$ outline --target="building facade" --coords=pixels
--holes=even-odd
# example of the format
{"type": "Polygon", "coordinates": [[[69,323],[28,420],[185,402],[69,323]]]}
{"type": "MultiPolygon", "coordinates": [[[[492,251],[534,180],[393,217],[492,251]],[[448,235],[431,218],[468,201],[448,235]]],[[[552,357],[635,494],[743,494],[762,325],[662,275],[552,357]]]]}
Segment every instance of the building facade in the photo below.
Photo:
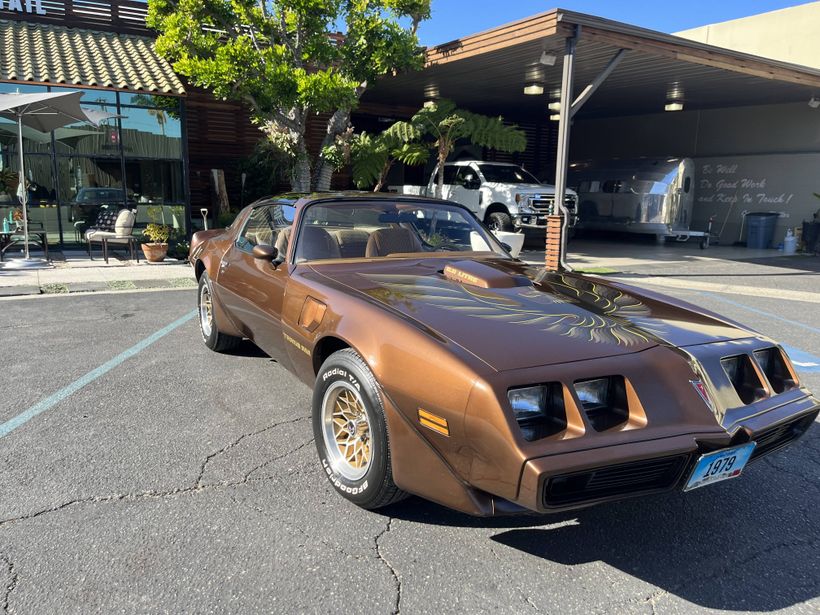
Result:
{"type": "MultiPolygon", "coordinates": [[[[94,3],[87,0],[0,0],[0,93],[49,91],[66,88],[84,92],[81,106],[116,114],[98,127],[78,123],[46,134],[24,128],[23,141],[32,223],[48,232],[49,244],[72,244],[79,240],[81,227],[90,223],[103,205],[129,206],[136,209],[138,227],[156,219],[174,227],[183,235],[201,223],[200,208],[212,208],[212,168],[224,171],[232,205],[241,200],[238,162],[250,153],[259,136],[241,104],[214,100],[207,92],[186,85],[154,50],[152,33],[145,27],[146,2],[127,0],[94,3]]],[[[0,171],[17,173],[17,125],[0,119],[0,171]]],[[[11,190],[0,193],[0,216],[17,204],[11,190]]]]}

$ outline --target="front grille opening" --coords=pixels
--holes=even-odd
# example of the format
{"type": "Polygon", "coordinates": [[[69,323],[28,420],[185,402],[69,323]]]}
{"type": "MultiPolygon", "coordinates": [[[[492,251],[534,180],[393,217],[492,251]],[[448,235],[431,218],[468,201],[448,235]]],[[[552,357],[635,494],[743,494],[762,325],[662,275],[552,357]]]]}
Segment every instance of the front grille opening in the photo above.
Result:
{"type": "Polygon", "coordinates": [[[542,388],[543,401],[541,405],[541,412],[517,413],[517,422],[526,441],[534,441],[560,433],[567,429],[567,416],[564,402],[563,387],[559,382],[547,383],[542,388]]]}
{"type": "Polygon", "coordinates": [[[809,415],[774,427],[768,430],[756,434],[751,438],[756,442],[756,446],[751,456],[752,460],[774,452],[781,449],[802,436],[808,429],[816,419],[818,412],[815,411],[809,415]]]}
{"type": "Polygon", "coordinates": [[[753,352],[754,356],[761,370],[765,375],[769,382],[774,392],[778,394],[796,388],[798,384],[793,374],[786,363],[786,359],[780,349],[773,347],[753,352]]]}
{"type": "Polygon", "coordinates": [[[629,419],[629,407],[625,382],[623,376],[611,376],[607,377],[574,382],[575,391],[582,404],[583,410],[592,426],[597,432],[605,431],[626,424],[629,419]]]}
{"type": "Polygon", "coordinates": [[[721,365],[735,389],[742,403],[748,405],[766,397],[766,391],[753,365],[750,357],[744,354],[721,359],[721,365]]]}
{"type": "Polygon", "coordinates": [[[677,455],[668,457],[649,459],[626,463],[570,474],[557,476],[550,478],[544,491],[543,499],[545,507],[553,507],[618,496],[625,496],[654,491],[670,489],[678,483],[689,459],[689,455],[677,455]]]}

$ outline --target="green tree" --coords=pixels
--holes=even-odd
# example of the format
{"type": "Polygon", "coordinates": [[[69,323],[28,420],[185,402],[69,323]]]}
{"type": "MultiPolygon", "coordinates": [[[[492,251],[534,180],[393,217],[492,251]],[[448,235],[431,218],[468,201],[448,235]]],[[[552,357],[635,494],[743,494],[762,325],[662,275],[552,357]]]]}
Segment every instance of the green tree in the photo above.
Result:
{"type": "Polygon", "coordinates": [[[350,113],[370,83],[385,74],[422,67],[423,55],[416,36],[417,24],[430,15],[430,0],[224,0],[149,0],[147,25],[159,31],[155,49],[194,84],[211,90],[217,98],[242,100],[250,105],[255,119],[273,144],[293,157],[292,189],[301,191],[328,189],[335,162],[324,155],[348,128],[350,113]],[[307,119],[321,113],[329,114],[323,143],[315,159],[309,156],[305,136],[307,119]]]}
{"type": "Polygon", "coordinates": [[[515,152],[524,151],[526,147],[526,134],[515,126],[505,124],[501,117],[493,117],[477,114],[458,108],[451,100],[442,99],[433,104],[422,108],[408,121],[395,123],[385,131],[392,138],[404,143],[423,143],[436,154],[438,172],[437,176],[436,197],[441,198],[443,186],[444,163],[458,141],[463,140],[480,146],[507,152],[515,152]]]}
{"type": "Polygon", "coordinates": [[[411,166],[423,164],[429,159],[429,150],[425,144],[414,142],[404,142],[392,133],[386,131],[376,136],[363,132],[353,136],[350,143],[350,158],[352,170],[352,178],[357,187],[363,189],[373,186],[373,192],[381,191],[388,173],[396,160],[411,166]]]}

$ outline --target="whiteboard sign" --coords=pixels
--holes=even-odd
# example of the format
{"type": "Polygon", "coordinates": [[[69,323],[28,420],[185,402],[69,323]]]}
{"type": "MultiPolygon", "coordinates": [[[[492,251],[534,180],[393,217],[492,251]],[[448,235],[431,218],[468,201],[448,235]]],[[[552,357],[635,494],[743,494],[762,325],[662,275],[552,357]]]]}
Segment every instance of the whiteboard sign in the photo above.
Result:
{"type": "Polygon", "coordinates": [[[46,15],[46,12],[42,5],[41,0],[0,0],[0,10],[7,10],[11,12],[24,13],[40,15],[46,15]]]}

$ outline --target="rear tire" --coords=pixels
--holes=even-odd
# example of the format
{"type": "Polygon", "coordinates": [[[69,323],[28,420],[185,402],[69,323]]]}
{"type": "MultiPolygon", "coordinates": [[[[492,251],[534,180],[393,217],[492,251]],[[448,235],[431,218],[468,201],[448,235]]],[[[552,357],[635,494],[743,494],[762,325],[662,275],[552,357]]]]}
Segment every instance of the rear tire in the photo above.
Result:
{"type": "Polygon", "coordinates": [[[408,495],[398,488],[393,480],[389,437],[380,392],[375,378],[362,358],[353,349],[343,349],[332,354],[320,368],[314,389],[312,418],[315,442],[323,472],[338,493],[351,502],[365,509],[377,509],[402,499],[408,495]]]}
{"type": "Polygon", "coordinates": [[[494,212],[489,215],[487,225],[490,230],[493,230],[505,232],[512,232],[513,228],[512,220],[509,214],[505,212],[494,212]]]}
{"type": "Polygon", "coordinates": [[[199,279],[198,302],[199,323],[202,336],[206,346],[216,352],[225,352],[236,348],[243,339],[225,334],[219,331],[213,316],[213,288],[206,270],[199,279]]]}

